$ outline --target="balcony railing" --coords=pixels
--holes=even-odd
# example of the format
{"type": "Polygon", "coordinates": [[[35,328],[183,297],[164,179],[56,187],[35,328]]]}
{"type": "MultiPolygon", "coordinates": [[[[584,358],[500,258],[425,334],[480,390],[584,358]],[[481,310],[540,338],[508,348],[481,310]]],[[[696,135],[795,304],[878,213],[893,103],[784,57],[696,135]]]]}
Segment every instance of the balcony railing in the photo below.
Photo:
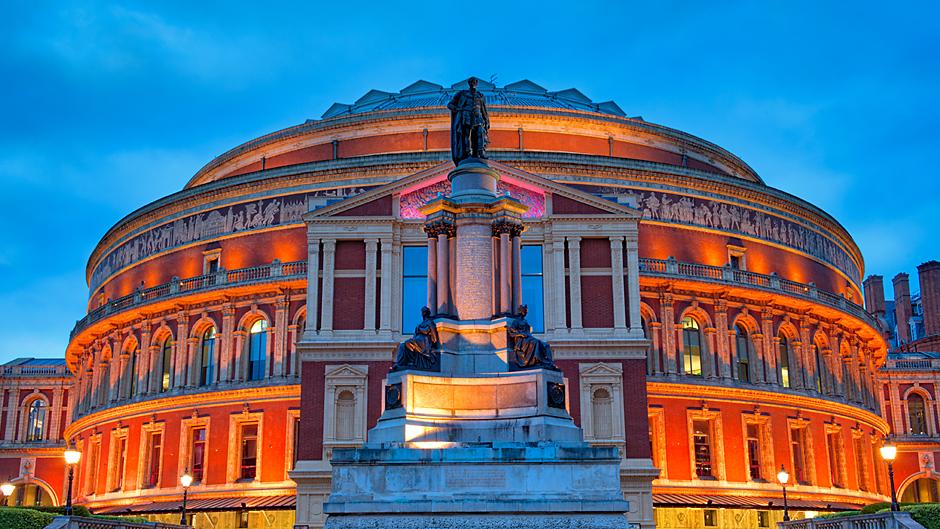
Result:
{"type": "Polygon", "coordinates": [[[70,374],[66,365],[56,366],[41,366],[15,365],[13,366],[2,366],[2,373],[4,377],[36,377],[59,376],[65,376],[70,374]]]}
{"type": "Polygon", "coordinates": [[[681,262],[671,258],[666,260],[645,258],[640,258],[639,265],[641,275],[699,280],[735,286],[748,286],[771,292],[776,292],[823,304],[852,315],[877,328],[876,320],[860,305],[854,303],[839,295],[818,289],[814,283],[805,284],[781,278],[775,274],[766,275],[737,269],[727,266],[723,267],[681,262]]]}
{"type": "MultiPolygon", "coordinates": [[[[93,310],[77,322],[70,335],[70,340],[92,324],[109,316],[143,305],[184,295],[227,287],[305,278],[307,269],[306,261],[283,263],[275,261],[270,264],[228,271],[222,270],[216,273],[185,279],[174,278],[171,282],[140,290],[128,295],[112,300],[93,310]]],[[[737,286],[748,286],[771,292],[776,292],[824,304],[857,317],[875,327],[876,321],[864,308],[838,295],[817,289],[813,283],[804,284],[780,278],[777,274],[764,275],[732,268],[679,262],[674,259],[661,259],[640,258],[639,263],[640,275],[673,278],[684,278],[737,286]]]]}
{"type": "Polygon", "coordinates": [[[155,522],[144,523],[102,518],[93,518],[74,516],[57,516],[50,525],[46,526],[46,529],[189,529],[188,527],[179,525],[155,522]]]}
{"type": "Polygon", "coordinates": [[[70,335],[70,340],[89,326],[107,317],[139,306],[180,296],[216,289],[279,281],[306,278],[307,261],[283,263],[276,260],[270,264],[227,271],[223,270],[213,273],[186,279],[173,278],[170,282],[145,289],[141,289],[122,297],[110,301],[91,311],[83,318],[77,321],[70,335]]]}
{"type": "Polygon", "coordinates": [[[777,523],[778,529],[923,529],[923,526],[912,519],[910,514],[906,512],[889,512],[866,515],[848,516],[833,518],[812,518],[801,520],[796,520],[777,523]]]}

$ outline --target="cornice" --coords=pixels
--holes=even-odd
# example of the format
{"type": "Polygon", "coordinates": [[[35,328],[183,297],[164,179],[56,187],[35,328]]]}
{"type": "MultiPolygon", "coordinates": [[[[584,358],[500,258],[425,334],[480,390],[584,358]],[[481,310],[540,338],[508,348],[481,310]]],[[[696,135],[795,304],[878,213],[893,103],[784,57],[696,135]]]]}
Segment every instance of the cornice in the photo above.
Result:
{"type": "Polygon", "coordinates": [[[693,384],[674,382],[651,381],[647,380],[647,390],[649,398],[675,398],[693,401],[697,399],[712,402],[725,402],[748,405],[752,407],[756,404],[765,405],[774,405],[791,411],[802,410],[825,414],[852,422],[864,422],[877,430],[884,436],[891,432],[888,423],[881,417],[870,411],[850,405],[816,397],[805,396],[792,391],[784,391],[774,385],[773,391],[704,384],[693,384]]]}
{"type": "Polygon", "coordinates": [[[144,400],[122,404],[83,416],[71,422],[64,431],[64,437],[67,439],[86,429],[96,427],[108,422],[126,420],[138,417],[169,413],[196,408],[203,409],[210,407],[231,406],[241,403],[256,403],[300,397],[300,384],[272,385],[253,385],[239,388],[225,389],[210,387],[205,390],[180,395],[144,400]]]}

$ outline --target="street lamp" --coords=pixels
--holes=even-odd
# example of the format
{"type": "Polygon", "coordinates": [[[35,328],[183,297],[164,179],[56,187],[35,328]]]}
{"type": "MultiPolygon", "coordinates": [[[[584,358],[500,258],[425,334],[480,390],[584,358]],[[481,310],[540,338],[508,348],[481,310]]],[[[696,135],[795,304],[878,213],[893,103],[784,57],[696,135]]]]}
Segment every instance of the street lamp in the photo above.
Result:
{"type": "Polygon", "coordinates": [[[70,441],[64,453],[64,458],[68,468],[68,484],[67,491],[65,515],[70,517],[73,513],[72,504],[72,487],[74,475],[74,467],[79,461],[81,457],[81,453],[75,448],[74,444],[70,441]]]}
{"type": "Polygon", "coordinates": [[[192,483],[194,478],[188,471],[188,468],[180,478],[180,482],[183,488],[183,496],[181,517],[180,524],[181,525],[187,526],[186,515],[186,509],[188,490],[192,483]]]}
{"type": "Polygon", "coordinates": [[[4,503],[9,507],[9,498],[15,490],[15,486],[10,481],[6,481],[0,486],[0,490],[4,497],[4,503]]]}
{"type": "Polygon", "coordinates": [[[787,498],[786,490],[786,486],[788,482],[790,477],[788,473],[785,469],[784,465],[781,465],[781,469],[777,475],[778,482],[781,484],[783,492],[784,512],[783,521],[790,521],[787,498]]]}
{"type": "Polygon", "coordinates": [[[900,511],[895,488],[893,468],[893,462],[896,458],[897,454],[897,447],[888,441],[880,449],[880,453],[883,459],[887,462],[889,481],[891,492],[891,511],[900,511]]]}

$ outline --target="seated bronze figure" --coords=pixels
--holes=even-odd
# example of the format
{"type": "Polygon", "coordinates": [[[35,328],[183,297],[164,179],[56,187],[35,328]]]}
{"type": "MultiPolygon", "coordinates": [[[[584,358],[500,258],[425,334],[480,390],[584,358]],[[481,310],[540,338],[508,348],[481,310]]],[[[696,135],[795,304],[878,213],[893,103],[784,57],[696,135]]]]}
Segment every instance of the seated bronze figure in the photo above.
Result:
{"type": "Polygon", "coordinates": [[[429,307],[422,307],[421,312],[423,320],[416,326],[413,336],[398,345],[395,352],[395,363],[392,367],[392,371],[412,368],[427,371],[439,371],[440,367],[440,343],[436,327],[431,317],[431,313],[429,307]]]}
{"type": "Polygon", "coordinates": [[[552,352],[549,344],[534,337],[531,332],[531,327],[525,318],[527,314],[527,305],[521,305],[517,316],[509,320],[507,327],[511,360],[516,369],[537,368],[557,369],[553,361],[552,352]]]}

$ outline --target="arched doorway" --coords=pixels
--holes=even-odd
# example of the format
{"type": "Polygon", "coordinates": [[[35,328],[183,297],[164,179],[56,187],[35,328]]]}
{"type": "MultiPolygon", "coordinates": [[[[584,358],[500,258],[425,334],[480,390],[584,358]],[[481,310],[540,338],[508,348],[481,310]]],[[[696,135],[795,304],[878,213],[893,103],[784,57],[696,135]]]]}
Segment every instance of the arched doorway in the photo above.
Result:
{"type": "Polygon", "coordinates": [[[907,503],[935,503],[940,501],[940,480],[928,477],[920,477],[904,485],[899,496],[899,501],[907,503]]]}
{"type": "Polygon", "coordinates": [[[58,504],[57,499],[52,491],[43,483],[32,481],[13,480],[11,483],[16,487],[13,494],[8,499],[9,505],[30,507],[43,506],[53,506],[58,504]]]}

